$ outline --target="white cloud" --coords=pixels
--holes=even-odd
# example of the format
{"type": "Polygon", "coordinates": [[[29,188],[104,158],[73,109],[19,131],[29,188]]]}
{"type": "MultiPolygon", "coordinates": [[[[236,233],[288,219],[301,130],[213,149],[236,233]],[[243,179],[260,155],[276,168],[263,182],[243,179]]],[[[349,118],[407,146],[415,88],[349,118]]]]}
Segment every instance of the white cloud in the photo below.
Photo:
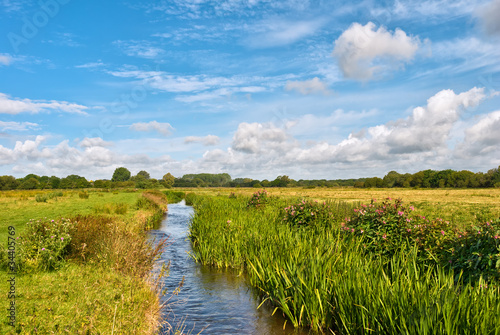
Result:
{"type": "Polygon", "coordinates": [[[484,116],[475,124],[465,130],[465,136],[463,142],[457,145],[455,155],[458,157],[466,159],[479,159],[481,156],[486,158],[499,157],[500,151],[500,111],[495,111],[484,116]]]}
{"type": "Polygon", "coordinates": [[[332,55],[337,58],[340,67],[345,77],[360,80],[368,80],[380,75],[387,71],[400,67],[405,62],[412,60],[419,47],[420,42],[418,38],[409,36],[401,29],[397,29],[392,33],[388,31],[383,27],[376,28],[374,23],[370,22],[363,26],[358,23],[354,23],[345,31],[341,35],[335,42],[335,47],[332,55]]]}
{"type": "Polygon", "coordinates": [[[0,52],[0,65],[4,65],[6,66],[10,65],[13,60],[13,58],[8,54],[1,54],[0,52]]]}
{"type": "Polygon", "coordinates": [[[221,139],[217,136],[213,135],[208,135],[203,137],[193,136],[189,136],[184,139],[184,143],[188,144],[191,143],[201,143],[206,146],[211,146],[219,144],[220,140],[221,139]]]}
{"type": "Polygon", "coordinates": [[[323,82],[317,77],[312,78],[314,79],[303,81],[288,81],[285,86],[286,91],[296,91],[304,95],[316,94],[331,95],[333,92],[327,88],[327,84],[323,82]]]}
{"type": "Polygon", "coordinates": [[[286,142],[288,136],[284,130],[276,127],[271,124],[250,123],[240,123],[236,132],[233,138],[232,148],[237,151],[254,154],[259,152],[265,148],[263,147],[270,148],[268,147],[279,148],[282,143],[286,142]]]}
{"type": "Polygon", "coordinates": [[[149,41],[137,41],[135,40],[127,41],[118,40],[113,42],[113,44],[123,51],[126,55],[130,56],[143,58],[152,59],[156,58],[161,55],[164,54],[165,50],[155,46],[149,41]]]}
{"type": "Polygon", "coordinates": [[[483,26],[487,33],[492,34],[500,34],[500,0],[493,0],[488,3],[480,8],[476,13],[480,19],[483,26]]]}
{"type": "Polygon", "coordinates": [[[83,139],[83,140],[79,142],[79,146],[83,148],[100,147],[107,147],[113,145],[109,142],[105,141],[101,138],[100,137],[92,138],[87,138],[87,137],[83,139]]]}
{"type": "Polygon", "coordinates": [[[277,47],[288,45],[296,42],[312,35],[323,25],[323,20],[318,19],[309,21],[286,21],[273,19],[262,22],[253,26],[247,27],[251,34],[247,41],[248,45],[254,48],[277,47]]]}
{"type": "Polygon", "coordinates": [[[34,130],[39,129],[39,124],[30,122],[18,122],[10,121],[6,122],[4,121],[0,121],[0,129],[3,131],[9,130],[16,131],[21,131],[34,130]]]}
{"type": "Polygon", "coordinates": [[[54,111],[67,113],[82,114],[86,115],[87,106],[80,105],[75,103],[71,103],[64,101],[58,101],[52,100],[48,101],[44,100],[36,100],[12,98],[8,95],[0,92],[0,114],[11,114],[13,115],[21,113],[31,113],[33,114],[41,112],[47,112],[54,111]]]}
{"type": "Polygon", "coordinates": [[[75,68],[85,68],[89,69],[101,67],[105,66],[105,64],[101,61],[100,60],[96,62],[91,62],[79,65],[76,65],[75,68]]]}
{"type": "Polygon", "coordinates": [[[132,124],[129,128],[130,129],[135,131],[146,132],[157,132],[164,136],[167,136],[171,134],[173,129],[175,129],[168,123],[160,123],[156,121],[152,121],[147,123],[143,123],[141,122],[132,124]]]}

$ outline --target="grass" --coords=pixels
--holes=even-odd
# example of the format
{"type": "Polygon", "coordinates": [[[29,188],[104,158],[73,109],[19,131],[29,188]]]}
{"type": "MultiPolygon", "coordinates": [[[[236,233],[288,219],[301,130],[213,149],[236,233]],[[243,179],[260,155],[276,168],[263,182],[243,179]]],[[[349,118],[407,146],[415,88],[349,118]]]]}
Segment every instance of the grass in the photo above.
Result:
{"type": "MultiPolygon", "coordinates": [[[[17,284],[17,324],[16,329],[2,321],[0,325],[0,333],[5,334],[21,333],[26,334],[61,334],[65,333],[74,334],[91,334],[103,333],[111,334],[113,328],[115,334],[152,334],[157,311],[157,295],[147,283],[101,266],[92,266],[69,263],[63,268],[55,272],[38,272],[19,276],[17,284]]],[[[5,273],[1,272],[1,292],[7,292],[7,283],[5,273]]]]}
{"type": "MultiPolygon", "coordinates": [[[[19,271],[16,276],[16,328],[12,328],[5,317],[0,322],[0,333],[53,334],[71,333],[76,334],[153,334],[161,321],[158,290],[150,274],[155,259],[162,250],[164,243],[155,248],[148,242],[146,231],[162,218],[166,209],[166,199],[158,192],[98,192],[86,191],[84,196],[80,196],[81,191],[66,191],[61,195],[44,197],[46,201],[40,200],[44,193],[24,191],[10,191],[0,193],[0,208],[3,214],[0,220],[1,239],[7,243],[8,225],[16,227],[16,236],[24,236],[22,240],[37,249],[25,259],[18,259],[19,271]],[[57,261],[50,272],[39,266],[46,260],[37,256],[56,251],[39,249],[53,242],[50,235],[61,236],[51,226],[51,218],[57,222],[60,217],[70,218],[73,223],[70,230],[71,242],[66,249],[58,252],[65,255],[65,259],[57,261]],[[42,224],[51,229],[44,238],[33,236],[30,243],[26,222],[31,219],[35,220],[32,224],[42,224]],[[35,221],[45,217],[49,220],[35,221]]],[[[7,281],[11,276],[5,269],[0,271],[1,292],[8,292],[7,281]]],[[[17,249],[18,256],[22,243],[18,240],[17,249]]],[[[10,302],[5,299],[5,307],[10,302]]]]}
{"type": "MultiPolygon", "coordinates": [[[[193,245],[193,257],[200,263],[218,267],[234,267],[247,271],[251,284],[261,295],[262,301],[271,303],[296,327],[309,327],[318,331],[342,334],[500,334],[500,289],[498,283],[486,283],[481,279],[469,283],[456,278],[454,272],[431,261],[421,262],[416,249],[396,251],[387,257],[366,253],[363,239],[354,239],[340,233],[341,220],[336,219],[327,225],[292,226],[283,222],[284,208],[297,203],[296,192],[309,192],[309,199],[343,199],[347,201],[337,207],[344,214],[353,209],[355,201],[369,202],[372,197],[381,197],[382,192],[348,190],[342,195],[339,190],[327,190],[322,193],[316,190],[270,189],[268,205],[257,208],[246,208],[252,191],[235,189],[223,191],[204,190],[204,195],[193,198],[196,212],[190,226],[190,235],[193,245]],[[237,197],[229,196],[230,192],[235,192],[237,197]],[[362,200],[361,195],[369,196],[362,200]]],[[[478,216],[476,212],[459,211],[460,198],[474,210],[487,208],[491,197],[481,196],[486,202],[474,203],[466,193],[449,191],[449,197],[431,207],[431,201],[441,200],[441,194],[426,190],[427,201],[420,190],[399,190],[406,194],[415,193],[408,203],[429,203],[420,213],[441,215],[457,210],[455,216],[464,225],[478,216]]],[[[485,215],[497,212],[498,202],[485,215]]],[[[483,190],[473,190],[482,194],[483,190]]]]}

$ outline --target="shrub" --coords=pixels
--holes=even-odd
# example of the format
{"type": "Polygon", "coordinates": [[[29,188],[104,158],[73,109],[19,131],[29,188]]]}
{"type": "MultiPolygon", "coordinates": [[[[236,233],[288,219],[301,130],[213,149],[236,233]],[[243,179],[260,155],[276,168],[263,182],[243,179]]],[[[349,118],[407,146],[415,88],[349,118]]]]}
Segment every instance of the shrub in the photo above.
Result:
{"type": "Polygon", "coordinates": [[[345,233],[364,238],[364,246],[368,251],[377,253],[386,256],[392,256],[397,250],[408,246],[408,237],[411,230],[410,226],[418,226],[416,217],[412,217],[411,212],[415,209],[411,206],[405,206],[400,198],[391,203],[392,198],[388,198],[378,205],[374,198],[369,205],[364,204],[359,208],[354,209],[354,214],[343,223],[341,229],[345,233]]]}
{"type": "Polygon", "coordinates": [[[325,202],[321,203],[317,201],[303,200],[302,201],[284,208],[284,215],[283,222],[284,222],[292,226],[311,226],[320,224],[323,225],[331,225],[335,221],[335,217],[333,213],[330,205],[325,202]]]}
{"type": "Polygon", "coordinates": [[[85,191],[81,191],[83,192],[79,192],[79,198],[83,199],[87,199],[89,198],[89,194],[85,191]]]}
{"type": "Polygon", "coordinates": [[[259,208],[263,207],[268,203],[269,199],[267,191],[265,189],[254,193],[252,197],[250,199],[247,204],[247,208],[259,208]]]}
{"type": "Polygon", "coordinates": [[[464,229],[455,229],[450,235],[449,242],[440,258],[444,264],[448,263],[455,270],[456,275],[462,271],[464,277],[473,280],[478,280],[481,275],[487,280],[500,279],[500,218],[494,221],[492,220],[482,223],[474,224],[469,226],[464,229]]]}
{"type": "Polygon", "coordinates": [[[20,268],[26,270],[35,269],[47,271],[57,269],[64,261],[65,256],[68,254],[71,240],[70,231],[72,228],[73,224],[69,219],[49,220],[47,218],[35,221],[31,220],[27,223],[27,227],[24,234],[19,238],[20,262],[20,268]]]}
{"type": "Polygon", "coordinates": [[[37,194],[35,197],[36,202],[47,202],[48,198],[49,197],[45,194],[37,194]]]}

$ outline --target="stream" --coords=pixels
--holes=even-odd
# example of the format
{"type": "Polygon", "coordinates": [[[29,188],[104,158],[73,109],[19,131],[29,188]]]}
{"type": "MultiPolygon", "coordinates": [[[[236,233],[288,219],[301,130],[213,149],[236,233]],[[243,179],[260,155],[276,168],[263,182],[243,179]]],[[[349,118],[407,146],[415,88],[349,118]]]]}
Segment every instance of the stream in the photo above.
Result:
{"type": "MultiPolygon", "coordinates": [[[[168,301],[164,313],[165,318],[174,329],[180,329],[186,334],[221,334],[286,334],[303,335],[309,333],[295,329],[288,323],[284,330],[283,326],[285,321],[278,310],[272,317],[273,308],[265,304],[257,309],[260,302],[254,289],[250,288],[246,281],[245,275],[230,270],[220,270],[198,264],[187,254],[191,251],[191,244],[188,238],[188,228],[190,219],[194,212],[192,207],[188,206],[183,201],[176,204],[169,204],[168,213],[158,229],[150,231],[151,237],[157,240],[169,237],[169,244],[157,264],[170,262],[169,276],[162,278],[162,283],[168,294],[162,297],[162,302],[168,301]],[[172,294],[184,277],[183,285],[177,296],[172,294]]],[[[168,326],[164,326],[161,334],[167,334],[168,326]]]]}

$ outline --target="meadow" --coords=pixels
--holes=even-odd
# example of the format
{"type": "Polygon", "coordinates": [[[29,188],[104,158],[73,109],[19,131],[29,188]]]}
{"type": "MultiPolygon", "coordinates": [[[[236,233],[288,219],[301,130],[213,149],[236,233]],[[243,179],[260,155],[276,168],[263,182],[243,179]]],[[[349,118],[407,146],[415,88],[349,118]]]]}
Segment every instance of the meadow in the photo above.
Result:
{"type": "Polygon", "coordinates": [[[11,261],[5,249],[1,251],[0,290],[6,294],[9,290],[8,279],[15,275],[16,283],[15,288],[16,320],[14,328],[9,322],[6,309],[12,299],[4,299],[2,304],[5,308],[0,325],[0,333],[5,334],[60,334],[64,333],[79,334],[127,334],[154,334],[160,324],[159,288],[150,274],[156,257],[162,250],[164,243],[155,248],[148,239],[146,230],[152,227],[162,218],[167,207],[166,197],[159,192],[140,192],[133,190],[110,191],[90,190],[51,190],[47,191],[6,191],[0,193],[0,237],[4,248],[12,230],[17,243],[15,260],[17,273],[12,275],[9,266],[11,261]]]}
{"type": "Polygon", "coordinates": [[[267,192],[248,189],[215,189],[198,191],[190,197],[197,211],[189,228],[194,250],[193,257],[200,263],[223,268],[238,268],[248,273],[250,283],[261,295],[263,304],[273,304],[276,313],[283,313],[295,327],[308,327],[319,332],[344,334],[500,334],[498,319],[500,315],[500,258],[499,189],[482,190],[338,189],[293,189],[272,189],[267,192]]]}

